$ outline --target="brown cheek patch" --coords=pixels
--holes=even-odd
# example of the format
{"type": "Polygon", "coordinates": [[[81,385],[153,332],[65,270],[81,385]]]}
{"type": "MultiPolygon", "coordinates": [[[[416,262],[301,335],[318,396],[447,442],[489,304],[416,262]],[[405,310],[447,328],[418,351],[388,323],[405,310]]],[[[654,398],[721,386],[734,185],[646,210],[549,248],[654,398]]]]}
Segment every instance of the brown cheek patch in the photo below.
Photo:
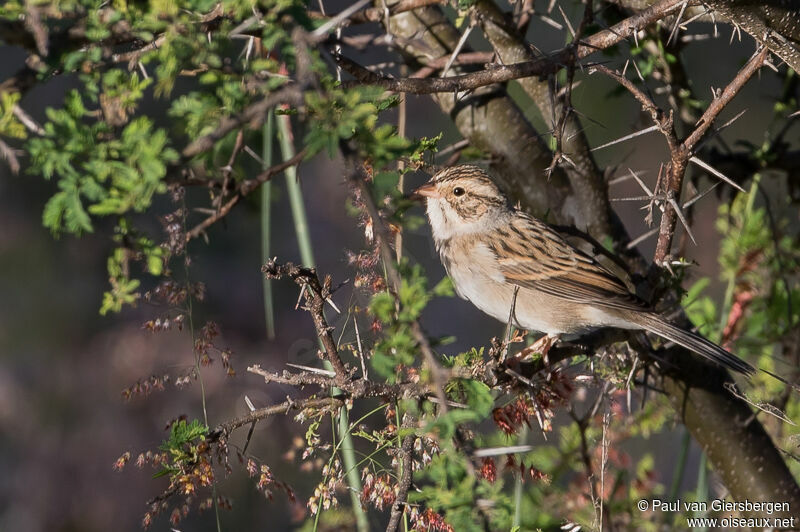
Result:
{"type": "Polygon", "coordinates": [[[487,209],[485,205],[476,198],[472,200],[460,202],[456,202],[453,207],[459,215],[461,217],[465,219],[476,218],[484,214],[487,209]]]}

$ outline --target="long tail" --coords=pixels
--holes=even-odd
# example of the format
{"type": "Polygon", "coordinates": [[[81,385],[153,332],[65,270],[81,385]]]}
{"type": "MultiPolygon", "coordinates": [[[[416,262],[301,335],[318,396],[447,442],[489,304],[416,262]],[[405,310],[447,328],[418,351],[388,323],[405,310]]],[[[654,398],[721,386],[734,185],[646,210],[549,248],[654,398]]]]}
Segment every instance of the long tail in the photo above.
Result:
{"type": "Polygon", "coordinates": [[[653,314],[639,314],[637,321],[643,328],[696,353],[721,366],[733,371],[747,375],[752,375],[756,371],[754,367],[721,347],[701,336],[683,329],[666,321],[657,315],[653,314]]]}

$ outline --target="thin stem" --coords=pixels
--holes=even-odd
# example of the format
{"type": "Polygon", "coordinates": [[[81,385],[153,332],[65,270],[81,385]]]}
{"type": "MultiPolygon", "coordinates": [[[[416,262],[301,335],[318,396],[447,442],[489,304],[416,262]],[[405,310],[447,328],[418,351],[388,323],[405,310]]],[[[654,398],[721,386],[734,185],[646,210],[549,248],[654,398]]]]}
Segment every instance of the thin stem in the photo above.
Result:
{"type": "MultiPolygon", "coordinates": [[[[262,264],[267,262],[270,258],[271,248],[270,228],[271,222],[271,215],[272,183],[268,181],[261,186],[261,222],[262,244],[262,264]]],[[[273,156],[272,151],[274,136],[274,114],[271,110],[263,127],[262,154],[262,170],[265,170],[271,166],[273,156]]],[[[271,282],[265,275],[263,279],[263,291],[267,338],[271,340],[275,338],[274,305],[271,282]]]]}
{"type": "Polygon", "coordinates": [[[686,465],[689,449],[691,445],[691,437],[689,432],[684,426],[684,432],[682,438],[680,450],[674,470],[673,477],[669,493],[669,501],[678,500],[678,495],[686,470],[686,465]]]}
{"type": "MultiPolygon", "coordinates": [[[[296,236],[303,265],[309,268],[315,268],[315,264],[309,228],[300,185],[297,175],[297,170],[294,165],[285,170],[287,193],[293,217],[296,236]]],[[[281,114],[278,119],[278,136],[283,160],[289,160],[295,156],[294,140],[291,129],[290,116],[281,114]]]]}
{"type": "MultiPolygon", "coordinates": [[[[698,468],[697,492],[698,501],[703,502],[708,501],[708,488],[707,455],[703,452],[698,468]]],[[[702,511],[695,513],[694,517],[704,517],[707,512],[702,511]]],[[[707,527],[703,526],[698,528],[703,532],[707,530],[707,527]]]]}
{"type": "MultiPolygon", "coordinates": [[[[193,316],[193,304],[192,291],[190,283],[189,268],[189,261],[186,256],[188,253],[188,245],[183,248],[184,259],[183,262],[187,296],[186,298],[188,323],[194,357],[194,363],[197,379],[200,385],[202,410],[203,414],[204,426],[209,427],[207,410],[205,389],[201,371],[200,357],[195,348],[195,332],[193,316]]],[[[222,529],[217,501],[216,478],[214,478],[211,488],[217,531],[221,532],[222,529]]],[[[184,197],[182,209],[183,214],[182,219],[183,230],[186,231],[186,214],[187,210],[184,197]]]]}
{"type": "MultiPolygon", "coordinates": [[[[354,514],[356,518],[356,524],[359,532],[369,532],[367,517],[361,506],[359,495],[361,491],[361,480],[355,467],[356,460],[349,426],[347,410],[341,408],[338,420],[338,425],[341,441],[341,451],[345,467],[347,471],[347,479],[354,514]]],[[[314,268],[315,264],[309,228],[300,185],[297,176],[296,167],[292,166],[286,169],[286,176],[287,192],[293,216],[296,235],[302,261],[305,267],[314,268]]],[[[283,159],[288,160],[296,156],[292,135],[290,117],[286,115],[281,115],[278,120],[279,141],[283,159]]],[[[332,369],[332,365],[326,360],[325,365],[326,369],[332,369]]],[[[330,391],[336,394],[336,387],[330,391]]]]}
{"type": "MultiPolygon", "coordinates": [[[[523,475],[518,475],[515,480],[514,493],[514,513],[513,526],[517,527],[521,525],[521,516],[522,508],[521,510],[523,491],[523,475]]],[[[523,425],[518,436],[518,444],[524,444],[528,435],[528,430],[527,426],[523,425]]]]}

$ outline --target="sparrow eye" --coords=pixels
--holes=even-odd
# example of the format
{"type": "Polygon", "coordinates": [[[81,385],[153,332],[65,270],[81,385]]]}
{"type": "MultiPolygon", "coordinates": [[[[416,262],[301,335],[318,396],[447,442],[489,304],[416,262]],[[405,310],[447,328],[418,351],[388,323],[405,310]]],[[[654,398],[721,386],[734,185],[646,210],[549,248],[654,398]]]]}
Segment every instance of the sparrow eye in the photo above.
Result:
{"type": "Polygon", "coordinates": [[[455,187],[453,190],[453,194],[456,196],[461,196],[465,194],[465,189],[461,187],[455,187]]]}

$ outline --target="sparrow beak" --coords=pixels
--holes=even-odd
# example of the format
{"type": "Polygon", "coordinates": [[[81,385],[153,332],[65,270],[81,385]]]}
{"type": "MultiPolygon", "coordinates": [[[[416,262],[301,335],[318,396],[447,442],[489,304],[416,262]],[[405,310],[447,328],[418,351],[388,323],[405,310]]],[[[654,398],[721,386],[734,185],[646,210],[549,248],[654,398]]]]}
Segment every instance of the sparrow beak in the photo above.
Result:
{"type": "Polygon", "coordinates": [[[431,198],[440,198],[441,196],[434,183],[428,183],[413,191],[411,197],[416,199],[431,198]]]}

